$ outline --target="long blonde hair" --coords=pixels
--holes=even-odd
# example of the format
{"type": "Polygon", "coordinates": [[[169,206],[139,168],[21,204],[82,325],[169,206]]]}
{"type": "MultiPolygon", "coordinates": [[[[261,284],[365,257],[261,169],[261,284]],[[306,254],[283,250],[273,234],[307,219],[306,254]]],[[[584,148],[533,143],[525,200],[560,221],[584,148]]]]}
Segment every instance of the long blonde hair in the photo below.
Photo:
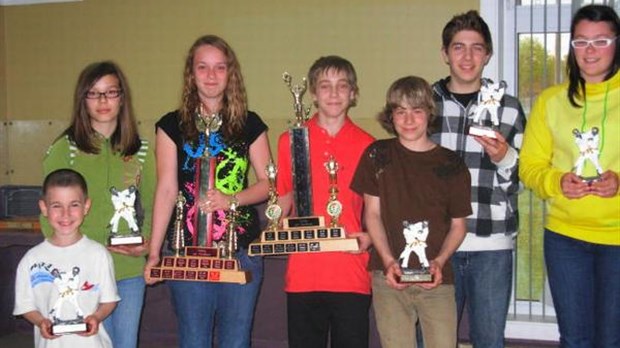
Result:
{"type": "Polygon", "coordinates": [[[206,35],[197,39],[189,50],[185,61],[184,76],[184,83],[182,97],[182,103],[180,107],[180,125],[184,138],[188,140],[196,140],[198,135],[198,131],[195,124],[195,114],[200,105],[200,101],[195,81],[195,77],[193,71],[194,56],[198,48],[205,45],[213,46],[221,51],[227,59],[228,78],[226,88],[224,92],[223,103],[221,112],[223,119],[222,131],[225,137],[230,138],[238,136],[243,129],[247,115],[247,96],[239,62],[233,50],[226,41],[219,37],[214,35],[206,35]]]}

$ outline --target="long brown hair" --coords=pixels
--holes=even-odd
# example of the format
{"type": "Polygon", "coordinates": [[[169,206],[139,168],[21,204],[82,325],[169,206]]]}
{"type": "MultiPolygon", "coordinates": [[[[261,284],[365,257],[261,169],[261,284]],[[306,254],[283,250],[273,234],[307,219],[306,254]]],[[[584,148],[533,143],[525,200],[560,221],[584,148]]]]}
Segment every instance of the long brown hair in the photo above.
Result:
{"type": "Polygon", "coordinates": [[[189,50],[185,61],[184,76],[184,82],[182,96],[182,103],[180,107],[180,126],[185,139],[192,140],[197,139],[198,133],[195,123],[195,114],[200,105],[200,100],[195,82],[195,78],[193,70],[194,56],[198,48],[205,45],[213,46],[221,51],[226,58],[227,62],[228,77],[226,88],[224,92],[223,102],[221,114],[223,119],[222,132],[227,137],[233,137],[241,132],[245,123],[247,115],[247,96],[244,84],[240,65],[235,53],[228,43],[220,37],[213,35],[206,35],[197,39],[189,50]]]}
{"type": "Polygon", "coordinates": [[[90,64],[80,73],[74,94],[74,98],[71,125],[62,133],[70,138],[82,152],[96,154],[100,151],[95,138],[96,131],[92,127],[86,104],[86,94],[103,76],[112,75],[118,79],[121,92],[120,108],[117,118],[117,126],[110,139],[112,149],[126,156],[133,155],[139,150],[141,143],[132,106],[130,90],[125,76],[118,65],[111,61],[104,61],[90,64]]]}

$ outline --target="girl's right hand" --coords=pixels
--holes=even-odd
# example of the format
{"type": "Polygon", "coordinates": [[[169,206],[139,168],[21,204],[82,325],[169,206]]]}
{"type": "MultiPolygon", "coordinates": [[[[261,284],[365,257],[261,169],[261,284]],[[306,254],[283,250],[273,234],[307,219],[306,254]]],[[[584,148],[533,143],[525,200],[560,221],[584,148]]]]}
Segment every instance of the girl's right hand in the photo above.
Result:
{"type": "Polygon", "coordinates": [[[567,172],[562,176],[560,184],[564,196],[570,199],[575,199],[583,197],[590,193],[589,191],[589,187],[580,177],[575,174],[571,172],[567,172]]]}
{"type": "Polygon", "coordinates": [[[50,319],[45,318],[39,323],[39,327],[41,336],[46,339],[55,339],[59,337],[59,336],[52,334],[52,327],[53,325],[50,319]]]}
{"type": "Polygon", "coordinates": [[[157,266],[160,262],[160,258],[158,254],[153,255],[152,253],[147,259],[147,260],[144,271],[144,277],[146,284],[151,285],[161,281],[163,280],[156,278],[151,278],[150,273],[151,275],[151,268],[157,266]]]}

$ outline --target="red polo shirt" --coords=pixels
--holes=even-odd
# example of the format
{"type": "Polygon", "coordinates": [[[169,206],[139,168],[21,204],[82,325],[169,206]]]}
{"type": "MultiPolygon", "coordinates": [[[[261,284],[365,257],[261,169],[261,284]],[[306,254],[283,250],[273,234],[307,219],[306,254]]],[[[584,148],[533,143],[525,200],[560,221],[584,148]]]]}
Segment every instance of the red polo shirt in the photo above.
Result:
{"type": "MultiPolygon", "coordinates": [[[[316,113],[307,123],[310,149],[313,207],[314,215],[323,215],[327,225],[330,219],[326,212],[326,206],[329,199],[329,175],[324,166],[332,155],[338,163],[340,168],[337,173],[338,189],[338,200],[343,204],[343,211],[339,221],[348,234],[362,231],[361,222],[363,203],[363,197],[352,191],[349,187],[362,153],[374,140],[372,136],[357,126],[347,117],[341,130],[334,136],[330,136],[327,131],[317,124],[316,113]]],[[[367,268],[369,257],[367,252],[356,254],[345,252],[327,252],[321,253],[293,254],[289,256],[285,286],[286,292],[311,292],[316,291],[339,292],[348,292],[370,294],[371,284],[367,268]]],[[[292,191],[292,168],[290,150],[290,140],[288,130],[280,136],[278,144],[278,165],[277,188],[279,194],[284,195],[292,191]]]]}

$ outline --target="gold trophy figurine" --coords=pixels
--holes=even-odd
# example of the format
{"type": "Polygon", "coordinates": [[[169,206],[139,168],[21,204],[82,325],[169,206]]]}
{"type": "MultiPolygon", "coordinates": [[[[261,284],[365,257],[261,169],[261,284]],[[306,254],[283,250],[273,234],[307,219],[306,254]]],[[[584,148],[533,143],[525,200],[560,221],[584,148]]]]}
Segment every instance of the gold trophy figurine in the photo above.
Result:
{"type": "Polygon", "coordinates": [[[202,104],[196,112],[196,118],[195,123],[198,131],[205,134],[206,138],[206,144],[204,152],[202,156],[204,158],[209,158],[209,138],[211,133],[218,131],[222,124],[222,118],[220,114],[216,113],[209,115],[204,114],[202,104]]]}
{"type": "Polygon", "coordinates": [[[234,199],[230,204],[230,208],[227,214],[228,216],[228,223],[226,229],[226,239],[221,245],[221,250],[220,254],[222,258],[229,259],[234,259],[237,248],[237,236],[236,232],[237,226],[237,214],[238,202],[234,199]]]}
{"type": "Polygon", "coordinates": [[[185,238],[183,226],[183,208],[185,204],[186,200],[181,191],[179,191],[176,202],[176,217],[174,225],[173,243],[172,248],[175,252],[175,257],[179,257],[181,252],[185,247],[185,238]]]}
{"type": "Polygon", "coordinates": [[[267,207],[265,211],[265,216],[269,219],[269,224],[266,230],[276,231],[278,230],[281,214],[282,216],[282,211],[281,207],[277,203],[278,199],[278,195],[276,190],[275,183],[277,172],[277,168],[272,160],[266,167],[266,172],[269,182],[269,194],[268,203],[267,207]]]}
{"type": "Polygon", "coordinates": [[[337,196],[338,192],[337,183],[337,171],[339,170],[339,166],[335,159],[331,155],[329,160],[324,163],[326,169],[329,174],[330,182],[330,197],[326,209],[328,214],[331,218],[330,227],[338,227],[338,220],[343,208],[342,203],[338,200],[337,196]]]}
{"type": "Polygon", "coordinates": [[[295,127],[301,127],[304,122],[308,120],[308,118],[310,111],[309,107],[305,107],[302,101],[303,96],[307,89],[307,79],[304,77],[301,85],[292,85],[292,76],[288,72],[284,72],[282,76],[285,83],[289,88],[294,98],[294,107],[296,118],[295,127]]]}

